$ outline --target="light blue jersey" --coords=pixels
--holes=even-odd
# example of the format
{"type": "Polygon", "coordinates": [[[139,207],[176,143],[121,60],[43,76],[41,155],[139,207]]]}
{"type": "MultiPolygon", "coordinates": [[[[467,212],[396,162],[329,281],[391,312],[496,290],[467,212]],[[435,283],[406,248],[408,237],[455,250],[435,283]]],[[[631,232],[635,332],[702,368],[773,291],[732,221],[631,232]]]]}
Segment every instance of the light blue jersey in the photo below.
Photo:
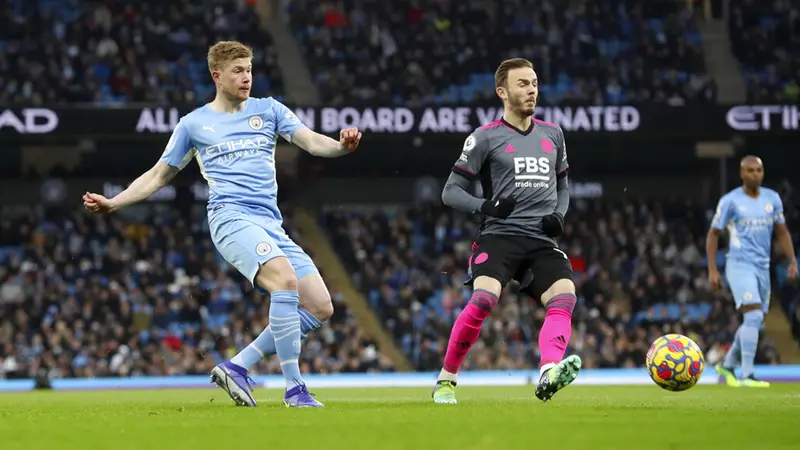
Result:
{"type": "Polygon", "coordinates": [[[161,158],[162,162],[181,169],[194,158],[198,162],[202,174],[209,184],[209,211],[222,204],[242,206],[259,215],[282,221],[282,217],[277,205],[277,191],[274,151],[279,135],[290,142],[296,130],[303,126],[296,115],[286,106],[271,98],[249,98],[240,111],[234,114],[214,111],[208,104],[182,117],[176,127],[161,158]]]}
{"type": "Polygon", "coordinates": [[[260,266],[274,257],[286,256],[292,264],[298,279],[318,271],[308,255],[288,237],[282,227],[283,218],[278,208],[275,160],[275,148],[279,135],[290,142],[295,132],[303,126],[297,116],[283,104],[271,98],[249,98],[238,113],[216,112],[206,105],[184,116],[177,125],[160,159],[163,163],[182,169],[194,158],[209,186],[208,217],[212,240],[223,257],[255,285],[255,277],[260,266]]]}
{"type": "Polygon", "coordinates": [[[729,246],[726,265],[726,277],[733,293],[738,308],[745,304],[761,304],[766,312],[769,305],[769,298],[771,294],[769,270],[774,225],[785,223],[782,201],[778,193],[762,186],[758,198],[752,198],[745,194],[744,189],[740,187],[729,192],[720,199],[716,212],[712,220],[712,227],[719,230],[727,229],[729,236],[729,246]]]}

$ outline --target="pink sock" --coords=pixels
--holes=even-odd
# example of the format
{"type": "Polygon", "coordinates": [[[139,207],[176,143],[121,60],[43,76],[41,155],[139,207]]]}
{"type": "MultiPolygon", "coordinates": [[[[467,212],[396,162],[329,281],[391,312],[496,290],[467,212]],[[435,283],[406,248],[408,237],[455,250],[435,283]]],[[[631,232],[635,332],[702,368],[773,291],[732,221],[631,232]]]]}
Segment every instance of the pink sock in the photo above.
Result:
{"type": "Polygon", "coordinates": [[[498,299],[495,295],[487,291],[477,290],[473,293],[470,301],[459,315],[452,329],[444,361],[443,370],[452,373],[457,373],[463,361],[471,348],[478,339],[483,322],[497,303],[498,299]]]}
{"type": "Polygon", "coordinates": [[[563,358],[571,336],[571,316],[576,302],[576,298],[574,294],[562,294],[554,297],[546,304],[546,311],[545,320],[539,335],[538,343],[541,356],[540,367],[547,364],[560,362],[563,358]]]}

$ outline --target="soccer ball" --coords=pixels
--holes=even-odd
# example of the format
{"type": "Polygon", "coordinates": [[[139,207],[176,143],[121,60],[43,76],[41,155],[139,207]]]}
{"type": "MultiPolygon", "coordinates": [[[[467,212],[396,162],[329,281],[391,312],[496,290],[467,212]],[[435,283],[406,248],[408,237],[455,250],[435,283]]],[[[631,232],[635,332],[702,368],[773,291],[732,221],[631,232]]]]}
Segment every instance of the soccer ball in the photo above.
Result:
{"type": "Polygon", "coordinates": [[[698,345],[688,337],[678,334],[667,334],[655,340],[652,344],[646,356],[646,367],[651,378],[659,387],[671,391],[684,391],[694,386],[701,376],[704,369],[704,356],[698,345]]]}

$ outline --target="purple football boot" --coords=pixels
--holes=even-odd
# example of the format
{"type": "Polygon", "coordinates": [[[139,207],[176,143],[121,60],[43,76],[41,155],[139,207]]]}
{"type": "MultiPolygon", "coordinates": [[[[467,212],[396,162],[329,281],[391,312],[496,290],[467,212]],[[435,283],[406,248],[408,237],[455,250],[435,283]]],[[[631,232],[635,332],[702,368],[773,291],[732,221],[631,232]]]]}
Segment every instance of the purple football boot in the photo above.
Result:
{"type": "Polygon", "coordinates": [[[255,384],[253,380],[248,375],[247,370],[239,366],[229,362],[225,362],[215,367],[211,372],[211,382],[215,383],[228,394],[231,399],[235,402],[237,406],[258,406],[250,393],[253,389],[255,384]]]}
{"type": "Polygon", "coordinates": [[[314,399],[312,394],[308,392],[307,388],[304,384],[300,384],[287,391],[284,398],[284,405],[288,407],[304,407],[319,408],[324,407],[324,404],[314,399]]]}

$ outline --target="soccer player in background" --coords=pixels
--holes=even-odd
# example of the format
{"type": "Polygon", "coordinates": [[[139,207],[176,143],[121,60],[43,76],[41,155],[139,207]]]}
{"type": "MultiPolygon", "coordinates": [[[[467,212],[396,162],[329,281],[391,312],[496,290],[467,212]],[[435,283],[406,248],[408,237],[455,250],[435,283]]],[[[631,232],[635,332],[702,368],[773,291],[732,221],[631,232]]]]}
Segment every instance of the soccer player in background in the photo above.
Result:
{"type": "Polygon", "coordinates": [[[213,101],[183,117],[176,126],[159,161],[125,190],[112,199],[88,191],[83,197],[85,208],[92,212],[110,213],[148,198],[165,185],[194,158],[211,189],[207,209],[212,241],[222,256],[260,290],[270,294],[269,325],[253,342],[228,361],[216,366],[211,373],[212,381],[225,391],[238,406],[257,406],[251,394],[253,383],[247,371],[265,356],[277,353],[286,383],[284,403],[292,407],[319,407],[324,406],[309,394],[300,372],[298,360],[303,336],[321,326],[334,312],[330,295],[315,265],[306,253],[288,237],[282,227],[283,218],[277,206],[277,191],[274,149],[279,135],[313,155],[323,157],[339,157],[354,151],[362,138],[357,129],[342,129],[338,141],[312,131],[303,125],[292,111],[273,98],[250,98],[253,50],[239,42],[221,41],[208,50],[208,66],[217,91],[213,101]]]}
{"type": "Polygon", "coordinates": [[[496,94],[503,100],[504,114],[502,119],[477,128],[465,141],[461,155],[453,167],[442,194],[443,203],[455,209],[485,216],[470,262],[470,279],[473,289],[472,297],[453,325],[442,370],[432,394],[435,404],[456,404],[457,370],[478,338],[482,324],[497,304],[502,290],[513,278],[521,283],[521,291],[542,302],[546,309],[545,321],[539,334],[540,372],[536,396],[545,402],[576,378],[582,364],[578,355],[563,359],[571,334],[571,318],[576,299],[572,268],[566,254],[559,249],[556,240],[563,232],[563,222],[569,203],[567,171],[568,165],[563,132],[557,125],[533,119],[538,93],[538,79],[530,61],[519,58],[502,62],[495,73],[496,94]],[[466,191],[477,180],[481,181],[485,198],[477,198],[466,191]]]}
{"type": "Polygon", "coordinates": [[[734,341],[721,364],[717,364],[715,368],[718,374],[724,377],[728,386],[769,387],[769,383],[754,378],[754,362],[761,328],[770,304],[771,287],[769,271],[773,228],[776,232],[781,251],[789,259],[788,278],[793,280],[798,274],[798,267],[790,234],[785,223],[782,200],[777,192],[762,186],[764,171],[761,159],[754,156],[746,156],[740,162],[740,173],[743,185],[727,193],[720,199],[707,236],[706,246],[708,262],[710,287],[717,290],[723,282],[716,264],[719,233],[726,228],[729,235],[729,248],[726,259],[726,277],[738,309],[743,315],[743,322],[736,332],[734,341]],[[742,370],[741,382],[735,378],[734,369],[741,363],[742,370]]]}

